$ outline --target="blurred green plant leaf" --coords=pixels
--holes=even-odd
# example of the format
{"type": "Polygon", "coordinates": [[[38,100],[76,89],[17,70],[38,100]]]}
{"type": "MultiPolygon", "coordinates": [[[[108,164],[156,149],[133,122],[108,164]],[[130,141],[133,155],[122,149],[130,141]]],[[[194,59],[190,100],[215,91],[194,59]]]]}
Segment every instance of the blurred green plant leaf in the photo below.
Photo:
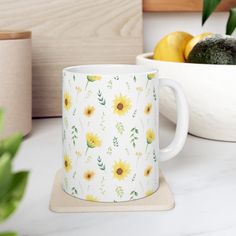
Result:
{"type": "Polygon", "coordinates": [[[3,125],[4,117],[4,109],[0,108],[0,133],[3,129],[3,125]]]}
{"type": "Polygon", "coordinates": [[[220,0],[203,0],[203,5],[202,20],[202,25],[204,25],[204,24],[209,17],[213,12],[219,4],[222,1],[220,0]]]}
{"type": "Polygon", "coordinates": [[[236,7],[235,7],[231,9],[230,12],[229,17],[227,22],[226,33],[227,35],[231,35],[235,29],[236,27],[236,7]]]}
{"type": "Polygon", "coordinates": [[[23,138],[22,134],[18,133],[17,133],[5,139],[0,141],[0,156],[1,156],[5,153],[9,153],[12,159],[14,157],[17,152],[19,148],[23,138]]]}
{"type": "Polygon", "coordinates": [[[0,233],[0,236],[18,236],[18,234],[14,232],[2,232],[4,233],[0,233]]]}
{"type": "Polygon", "coordinates": [[[8,190],[11,185],[12,178],[11,167],[11,159],[10,155],[7,153],[0,157],[0,199],[6,194],[8,190]]]}
{"type": "Polygon", "coordinates": [[[24,194],[24,193],[27,183],[28,176],[29,172],[25,171],[21,171],[13,174],[10,186],[7,192],[4,196],[1,197],[0,202],[0,222],[6,219],[7,218],[15,211],[19,204],[24,194]]]}

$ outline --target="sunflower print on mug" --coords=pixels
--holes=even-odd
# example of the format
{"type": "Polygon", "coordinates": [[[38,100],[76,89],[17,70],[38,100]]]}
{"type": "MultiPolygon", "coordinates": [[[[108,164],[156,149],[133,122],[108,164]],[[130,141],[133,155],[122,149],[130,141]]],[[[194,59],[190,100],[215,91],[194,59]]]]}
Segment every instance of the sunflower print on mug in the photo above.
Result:
{"type": "Polygon", "coordinates": [[[127,163],[123,161],[119,160],[118,162],[116,161],[113,166],[113,178],[118,180],[121,181],[119,180],[124,180],[129,174],[131,170],[130,169],[130,165],[127,163]]]}
{"type": "Polygon", "coordinates": [[[95,196],[88,194],[90,195],[86,195],[85,198],[85,200],[94,202],[98,202],[99,201],[95,196]]]}
{"type": "Polygon", "coordinates": [[[153,130],[152,129],[148,129],[146,133],[146,142],[147,140],[146,150],[147,152],[148,145],[152,143],[155,139],[155,134],[153,130]]]}
{"type": "Polygon", "coordinates": [[[86,135],[86,139],[87,147],[85,154],[87,154],[89,148],[94,149],[92,148],[100,147],[102,143],[101,139],[95,134],[94,134],[90,132],[89,131],[86,135]]]}
{"type": "Polygon", "coordinates": [[[87,87],[89,82],[94,82],[102,79],[102,77],[98,75],[87,75],[86,79],[87,77],[87,82],[85,87],[85,91],[87,87]]]}
{"type": "Polygon", "coordinates": [[[93,171],[88,170],[88,171],[85,172],[83,176],[86,181],[90,181],[94,178],[95,174],[93,171]]]}
{"type": "Polygon", "coordinates": [[[155,78],[156,74],[154,73],[151,73],[147,74],[147,80],[146,87],[147,89],[148,82],[154,78],[155,78]]]}
{"type": "Polygon", "coordinates": [[[147,197],[153,194],[155,191],[150,189],[151,190],[147,190],[145,193],[145,197],[146,195],[147,197]]]}
{"type": "Polygon", "coordinates": [[[72,165],[71,160],[68,155],[64,155],[64,169],[67,173],[68,172],[72,169],[72,165]]]}
{"type": "Polygon", "coordinates": [[[132,105],[131,102],[131,101],[128,97],[121,94],[118,97],[117,95],[113,101],[113,109],[114,113],[120,116],[124,116],[130,109],[132,105]]]}
{"type": "Polygon", "coordinates": [[[145,108],[144,111],[144,112],[146,115],[150,114],[150,113],[152,109],[152,104],[150,103],[148,103],[145,108]]]}
{"type": "Polygon", "coordinates": [[[144,170],[144,176],[147,177],[151,174],[152,170],[153,167],[150,165],[144,170]]]}
{"type": "Polygon", "coordinates": [[[69,93],[67,92],[65,92],[64,95],[63,99],[64,109],[67,111],[69,111],[72,105],[72,99],[69,93]]]}
{"type": "Polygon", "coordinates": [[[84,115],[89,118],[94,114],[95,108],[92,106],[87,106],[84,110],[84,115]]]}

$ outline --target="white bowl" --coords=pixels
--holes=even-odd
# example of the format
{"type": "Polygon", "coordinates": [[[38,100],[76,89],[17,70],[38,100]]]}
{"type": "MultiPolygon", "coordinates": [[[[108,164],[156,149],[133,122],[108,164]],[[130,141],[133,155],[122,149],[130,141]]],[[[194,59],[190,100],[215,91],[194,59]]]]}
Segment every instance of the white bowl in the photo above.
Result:
{"type": "MultiPolygon", "coordinates": [[[[201,137],[218,140],[229,141],[236,141],[236,65],[220,65],[198,64],[186,63],[168,62],[153,60],[151,52],[137,56],[136,61],[137,64],[148,65],[159,69],[160,78],[170,78],[180,83],[183,88],[189,104],[190,116],[190,122],[189,131],[190,133],[201,137]]],[[[160,109],[161,113],[174,122],[176,122],[176,115],[175,100],[171,91],[167,88],[160,89],[160,109]]]]}

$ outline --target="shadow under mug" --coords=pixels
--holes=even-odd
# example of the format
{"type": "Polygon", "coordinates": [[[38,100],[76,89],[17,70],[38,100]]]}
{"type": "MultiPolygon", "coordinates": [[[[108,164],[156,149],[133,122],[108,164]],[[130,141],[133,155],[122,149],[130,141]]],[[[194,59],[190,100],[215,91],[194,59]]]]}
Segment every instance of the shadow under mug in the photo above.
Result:
{"type": "Polygon", "coordinates": [[[167,160],[179,153],[183,146],[187,135],[189,118],[187,103],[181,88],[177,83],[171,80],[158,78],[158,71],[149,67],[138,65],[111,65],[89,65],[69,67],[63,70],[63,171],[62,186],[65,192],[75,197],[91,201],[108,202],[117,202],[134,200],[148,196],[155,192],[159,186],[159,171],[158,162],[167,160]],[[170,87],[174,92],[176,99],[178,123],[173,141],[165,148],[159,150],[159,89],[165,86],[170,87]]]}

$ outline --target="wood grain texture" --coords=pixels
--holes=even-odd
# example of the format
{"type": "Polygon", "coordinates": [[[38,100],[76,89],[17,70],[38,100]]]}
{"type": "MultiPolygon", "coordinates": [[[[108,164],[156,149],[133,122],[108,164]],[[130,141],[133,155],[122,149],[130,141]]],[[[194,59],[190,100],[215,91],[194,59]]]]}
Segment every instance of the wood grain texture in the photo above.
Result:
{"type": "Polygon", "coordinates": [[[18,31],[20,32],[14,31],[0,31],[0,40],[8,40],[23,39],[30,39],[31,37],[31,32],[29,31],[18,31]]]}
{"type": "MultiPolygon", "coordinates": [[[[143,0],[143,11],[146,12],[193,12],[202,11],[202,6],[203,0],[143,0]]],[[[236,0],[223,0],[220,4],[216,10],[219,11],[227,11],[234,6],[236,6],[236,0]]]]}
{"type": "Polygon", "coordinates": [[[33,0],[2,0],[0,7],[0,28],[9,30],[24,29],[32,31],[33,47],[33,117],[52,116],[57,116],[61,115],[61,72],[64,67],[82,64],[105,63],[135,63],[135,55],[142,53],[142,4],[141,0],[96,0],[33,0]]]}
{"type": "Polygon", "coordinates": [[[56,173],[53,185],[52,190],[49,206],[50,210],[60,213],[70,213],[74,212],[78,213],[87,212],[106,212],[137,211],[160,211],[169,210],[175,207],[175,203],[174,198],[166,181],[162,173],[160,171],[160,184],[159,188],[156,192],[149,196],[144,198],[132,201],[120,202],[112,203],[94,202],[82,200],[71,196],[63,191],[61,185],[62,173],[62,169],[56,173]]]}

